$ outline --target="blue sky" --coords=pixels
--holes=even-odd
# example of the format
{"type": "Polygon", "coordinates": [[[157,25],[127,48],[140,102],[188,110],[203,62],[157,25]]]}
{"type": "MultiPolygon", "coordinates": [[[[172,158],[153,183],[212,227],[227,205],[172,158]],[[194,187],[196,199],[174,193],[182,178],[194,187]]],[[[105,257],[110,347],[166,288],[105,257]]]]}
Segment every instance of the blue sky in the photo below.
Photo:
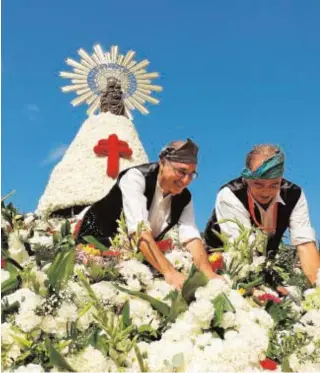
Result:
{"type": "Polygon", "coordinates": [[[3,0],[2,5],[2,196],[13,189],[18,190],[12,200],[22,211],[27,212],[35,209],[52,170],[86,118],[85,106],[74,108],[70,104],[73,94],[61,94],[60,87],[69,83],[59,78],[59,71],[71,69],[63,63],[67,57],[78,60],[77,49],[82,48],[91,53],[93,44],[99,42],[106,50],[115,43],[123,53],[131,49],[136,50],[138,61],[146,58],[151,61],[148,71],[159,71],[162,77],[156,81],[165,88],[157,97],[161,100],[160,106],[149,106],[150,114],[146,117],[134,111],[134,122],[150,159],[156,160],[159,149],[170,140],[191,137],[200,145],[199,179],[192,184],[198,226],[202,230],[210,215],[217,191],[222,184],[239,175],[243,167],[245,155],[253,145],[266,142],[281,144],[287,156],[285,177],[304,187],[308,201],[313,225],[320,236],[320,169],[319,165],[320,123],[320,21],[320,1],[312,1],[160,1],[77,1],[3,0]]]}

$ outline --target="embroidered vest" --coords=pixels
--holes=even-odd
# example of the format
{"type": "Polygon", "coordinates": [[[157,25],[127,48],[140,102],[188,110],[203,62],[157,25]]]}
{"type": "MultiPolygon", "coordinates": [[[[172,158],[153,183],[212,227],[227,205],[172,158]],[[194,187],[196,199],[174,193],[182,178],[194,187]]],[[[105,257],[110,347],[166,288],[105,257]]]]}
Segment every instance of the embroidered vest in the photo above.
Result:
{"type": "MultiPolygon", "coordinates": [[[[105,197],[93,204],[84,217],[82,225],[79,232],[78,239],[86,235],[93,235],[101,242],[108,246],[110,245],[109,241],[109,237],[113,238],[117,231],[118,224],[117,221],[120,217],[121,212],[123,208],[122,193],[119,184],[121,179],[131,168],[129,168],[120,173],[116,183],[105,197]]],[[[172,227],[178,223],[183,210],[191,199],[191,195],[188,189],[184,189],[180,194],[172,196],[171,205],[171,212],[168,221],[168,225],[154,240],[161,240],[164,236],[172,227]]],[[[147,210],[150,209],[155,191],[159,169],[159,163],[150,163],[134,167],[131,167],[139,170],[143,175],[145,179],[145,189],[144,194],[147,199],[147,210]]]]}
{"type": "MultiPolygon", "coordinates": [[[[276,254],[283,235],[286,230],[289,226],[290,218],[292,212],[301,195],[301,188],[293,183],[285,179],[282,179],[280,190],[280,195],[285,204],[278,203],[278,211],[275,234],[269,237],[267,247],[268,255],[273,256],[276,254]]],[[[204,236],[207,245],[215,248],[223,246],[222,242],[212,230],[213,229],[221,233],[221,228],[217,222],[216,210],[214,208],[212,215],[207,224],[205,229],[204,236]]],[[[222,186],[220,190],[225,187],[228,187],[241,202],[248,212],[249,210],[247,192],[247,184],[243,182],[242,176],[222,186]]],[[[251,216],[250,217],[251,223],[254,227],[256,225],[251,216]]]]}

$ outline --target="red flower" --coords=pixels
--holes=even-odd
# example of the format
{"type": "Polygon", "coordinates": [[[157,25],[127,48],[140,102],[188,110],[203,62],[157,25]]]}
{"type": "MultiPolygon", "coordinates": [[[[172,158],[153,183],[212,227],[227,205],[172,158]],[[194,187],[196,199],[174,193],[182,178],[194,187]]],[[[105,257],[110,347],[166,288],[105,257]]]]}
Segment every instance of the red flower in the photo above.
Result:
{"type": "Polygon", "coordinates": [[[259,300],[264,301],[270,300],[275,303],[279,304],[281,301],[281,299],[271,294],[267,293],[264,294],[259,296],[259,300]]]}
{"type": "Polygon", "coordinates": [[[266,360],[260,361],[260,364],[264,369],[269,370],[276,370],[277,368],[277,363],[274,361],[268,358],[264,359],[266,360]]]}
{"type": "Polygon", "coordinates": [[[173,242],[171,238],[168,238],[170,239],[158,241],[156,242],[159,249],[163,252],[165,252],[173,248],[173,242]]]}
{"type": "Polygon", "coordinates": [[[208,259],[214,272],[215,272],[219,269],[222,269],[223,267],[223,255],[220,253],[214,253],[210,255],[209,255],[208,259]]]}
{"type": "Polygon", "coordinates": [[[120,256],[120,252],[110,250],[106,250],[102,252],[102,256],[107,257],[116,257],[120,256]]]}
{"type": "Polygon", "coordinates": [[[3,258],[1,258],[1,268],[5,268],[6,264],[5,259],[3,258]]]}

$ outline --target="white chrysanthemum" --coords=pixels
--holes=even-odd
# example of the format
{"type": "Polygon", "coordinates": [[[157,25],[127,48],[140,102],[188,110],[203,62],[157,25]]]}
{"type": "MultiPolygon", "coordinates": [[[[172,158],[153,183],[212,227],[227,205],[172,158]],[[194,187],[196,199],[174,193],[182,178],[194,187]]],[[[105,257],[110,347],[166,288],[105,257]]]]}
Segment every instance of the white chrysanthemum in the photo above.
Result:
{"type": "Polygon", "coordinates": [[[86,289],[78,283],[74,281],[70,280],[67,285],[67,291],[74,295],[75,297],[75,301],[78,306],[82,306],[88,302],[90,298],[86,289]]]}
{"type": "Polygon", "coordinates": [[[132,319],[133,324],[134,324],[139,327],[139,326],[151,323],[152,328],[156,330],[159,326],[160,322],[159,317],[156,311],[152,309],[152,308],[149,302],[143,300],[135,297],[131,297],[129,298],[130,306],[130,316],[132,319]]]}
{"type": "Polygon", "coordinates": [[[23,289],[19,289],[15,292],[5,297],[10,305],[16,301],[20,302],[20,312],[23,307],[23,310],[31,309],[34,310],[37,306],[41,304],[41,297],[30,290],[31,289],[25,288],[21,288],[23,289]]]}
{"type": "Polygon", "coordinates": [[[211,300],[223,292],[227,294],[229,293],[230,289],[229,285],[224,281],[219,279],[211,279],[206,286],[198,288],[195,293],[196,300],[200,299],[204,299],[211,300]]]}
{"type": "Polygon", "coordinates": [[[289,293],[292,297],[297,299],[301,299],[302,295],[302,293],[300,289],[296,286],[287,286],[286,288],[289,293]]]}
{"type": "Polygon", "coordinates": [[[318,373],[320,370],[320,362],[313,363],[312,361],[307,361],[309,360],[303,359],[304,360],[299,359],[296,353],[293,353],[289,358],[289,364],[292,371],[297,372],[313,372],[318,373]]]}
{"type": "Polygon", "coordinates": [[[192,302],[189,308],[189,312],[193,313],[193,317],[201,328],[205,329],[209,328],[211,320],[213,319],[214,313],[214,307],[211,301],[204,299],[199,299],[198,301],[192,302]]]}
{"type": "Polygon", "coordinates": [[[300,323],[304,325],[304,328],[303,328],[305,332],[316,340],[320,339],[320,310],[312,310],[308,312],[300,319],[300,323]]]}
{"type": "Polygon", "coordinates": [[[86,347],[86,348],[76,355],[66,357],[66,359],[72,368],[79,372],[115,372],[118,370],[116,364],[112,360],[105,357],[103,355],[100,351],[96,349],[91,346],[86,347]]]}
{"type": "Polygon", "coordinates": [[[175,249],[170,252],[166,253],[165,256],[170,263],[178,270],[180,270],[185,273],[189,272],[191,268],[192,264],[192,255],[190,252],[176,249],[175,249]]]}
{"type": "Polygon", "coordinates": [[[201,334],[195,338],[194,343],[194,345],[201,349],[202,349],[206,346],[210,345],[212,341],[213,336],[212,335],[210,332],[206,332],[202,334],[201,334]]]}
{"type": "Polygon", "coordinates": [[[14,338],[13,340],[12,336],[17,336],[21,338],[25,337],[24,336],[24,334],[12,328],[12,325],[6,322],[1,324],[1,342],[6,345],[9,345],[15,343],[14,338]]]}
{"type": "Polygon", "coordinates": [[[193,345],[190,341],[186,340],[182,341],[170,342],[166,340],[165,341],[159,340],[161,341],[154,342],[150,344],[148,352],[148,360],[149,370],[152,372],[163,372],[184,371],[184,366],[188,364],[191,360],[193,355],[193,345]],[[183,361],[182,366],[178,367],[174,367],[173,362],[173,358],[179,354],[183,354],[183,361]]]}
{"type": "Polygon", "coordinates": [[[101,281],[90,286],[98,298],[100,298],[103,302],[104,303],[112,303],[112,298],[116,296],[118,290],[117,289],[111,282],[105,281],[101,281]]]}
{"type": "Polygon", "coordinates": [[[221,325],[222,328],[227,329],[232,328],[235,326],[236,322],[236,317],[234,313],[232,312],[225,312],[223,315],[221,325]]]}
{"type": "Polygon", "coordinates": [[[137,278],[129,277],[131,278],[127,278],[126,281],[127,283],[123,285],[124,288],[135,291],[140,291],[142,290],[142,286],[140,282],[137,278]]]}
{"type": "Polygon", "coordinates": [[[73,304],[65,302],[63,302],[61,306],[58,310],[56,316],[48,315],[44,317],[40,326],[40,327],[44,332],[49,333],[55,334],[60,337],[66,336],[66,326],[68,322],[75,322],[78,317],[77,307],[73,304]]]}
{"type": "Polygon", "coordinates": [[[26,366],[21,366],[13,373],[44,373],[45,371],[42,366],[34,364],[29,364],[26,366]]]}
{"type": "Polygon", "coordinates": [[[168,300],[164,301],[164,299],[170,292],[174,290],[174,287],[166,282],[162,279],[155,279],[148,287],[146,290],[146,293],[154,298],[158,300],[163,301],[170,305],[172,300],[168,300]]]}
{"type": "Polygon", "coordinates": [[[127,282],[134,280],[132,279],[137,279],[141,282],[140,283],[146,286],[150,285],[152,283],[153,277],[150,268],[142,263],[135,259],[131,259],[126,261],[121,262],[118,266],[119,272],[124,278],[127,282]]]}
{"type": "Polygon", "coordinates": [[[235,290],[230,290],[229,295],[228,293],[228,298],[231,303],[236,310],[241,309],[249,311],[251,307],[247,300],[237,291],[235,290]]]}
{"type": "Polygon", "coordinates": [[[179,316],[169,329],[164,332],[162,336],[162,340],[172,341],[173,342],[177,342],[183,340],[190,340],[196,338],[201,332],[201,328],[198,322],[194,317],[192,313],[187,311],[183,314],[179,316]]]}
{"type": "Polygon", "coordinates": [[[252,308],[252,309],[248,314],[248,315],[253,322],[256,322],[264,328],[269,329],[273,328],[274,322],[272,318],[269,313],[267,313],[264,309],[258,308],[252,308]]]}
{"type": "Polygon", "coordinates": [[[7,271],[3,269],[1,269],[1,283],[2,283],[9,279],[10,278],[10,274],[9,271],[7,271]]]}
{"type": "Polygon", "coordinates": [[[20,309],[19,313],[17,315],[16,313],[15,321],[16,325],[23,331],[27,333],[30,332],[35,329],[40,325],[42,321],[42,317],[35,314],[33,309],[20,309]]]}

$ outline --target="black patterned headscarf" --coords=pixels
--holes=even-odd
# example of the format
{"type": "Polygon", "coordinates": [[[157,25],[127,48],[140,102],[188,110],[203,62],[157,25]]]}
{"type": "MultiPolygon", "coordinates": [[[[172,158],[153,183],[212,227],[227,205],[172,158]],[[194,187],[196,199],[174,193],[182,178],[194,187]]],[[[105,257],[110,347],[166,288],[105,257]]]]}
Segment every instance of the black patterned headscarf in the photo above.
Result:
{"type": "Polygon", "coordinates": [[[188,138],[187,140],[181,147],[177,148],[177,149],[169,145],[162,149],[159,155],[160,159],[164,158],[170,161],[174,162],[190,164],[197,164],[198,160],[197,157],[198,151],[198,147],[192,140],[188,138]]]}

